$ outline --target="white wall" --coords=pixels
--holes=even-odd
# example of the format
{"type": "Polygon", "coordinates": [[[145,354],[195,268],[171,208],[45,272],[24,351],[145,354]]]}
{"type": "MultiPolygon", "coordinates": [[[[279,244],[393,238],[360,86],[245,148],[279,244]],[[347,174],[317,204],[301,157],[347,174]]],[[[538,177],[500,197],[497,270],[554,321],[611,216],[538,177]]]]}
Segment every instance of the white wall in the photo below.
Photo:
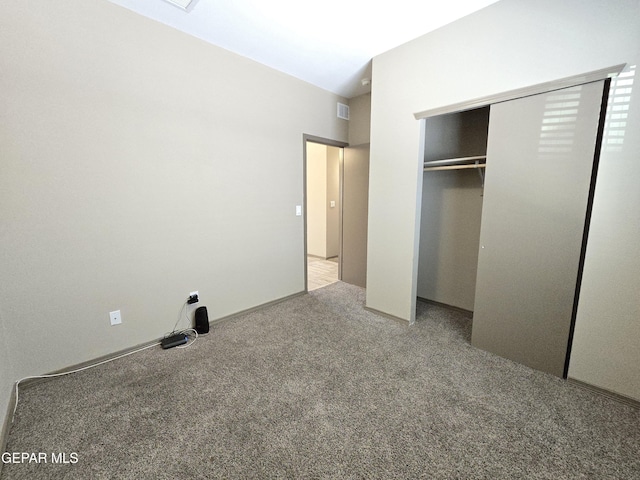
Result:
{"type": "Polygon", "coordinates": [[[353,146],[370,143],[371,104],[371,93],[367,93],[350,99],[349,102],[350,111],[349,130],[349,145],[353,146]]]}
{"type": "MultiPolygon", "coordinates": [[[[416,274],[422,174],[419,155],[419,122],[413,118],[413,113],[595,70],[620,63],[636,65],[640,62],[640,2],[633,0],[610,2],[574,0],[503,0],[480,11],[375,58],[373,64],[367,306],[407,320],[415,316],[416,274]]],[[[577,322],[570,376],[640,400],[640,350],[637,345],[640,334],[640,213],[640,134],[640,87],[632,92],[623,147],[617,152],[605,149],[602,155],[577,322]]]]}
{"type": "MultiPolygon", "coordinates": [[[[618,116],[622,111],[622,118],[618,120],[609,115],[606,128],[611,132],[624,133],[623,144],[616,143],[621,137],[605,134],[605,144],[600,166],[582,286],[569,372],[570,377],[640,400],[640,130],[640,75],[636,67],[633,77],[626,71],[613,82],[611,103],[615,109],[612,113],[618,116]],[[622,131],[613,125],[619,121],[627,122],[622,131]]],[[[634,58],[634,65],[640,64],[640,54],[634,58]]],[[[636,38],[636,47],[640,51],[640,38],[636,38]]],[[[634,18],[639,19],[639,8],[634,18]]]]}
{"type": "Polygon", "coordinates": [[[338,257],[340,251],[340,212],[341,208],[340,195],[340,164],[341,148],[332,146],[327,146],[326,169],[327,180],[326,185],[326,204],[325,204],[327,228],[326,237],[326,258],[338,257]],[[333,207],[330,205],[333,201],[333,207]]]}
{"type": "Polygon", "coordinates": [[[307,165],[306,169],[307,177],[307,190],[306,199],[307,221],[307,254],[315,256],[325,258],[327,257],[327,146],[311,142],[307,142],[307,165]]]}
{"type": "Polygon", "coordinates": [[[340,148],[307,141],[307,253],[316,257],[327,258],[338,256],[339,252],[339,214],[340,210],[339,189],[339,170],[340,148]],[[331,201],[335,201],[335,206],[331,207],[331,201]]]}
{"type": "Polygon", "coordinates": [[[198,290],[212,320],[304,290],[304,218],[295,216],[295,207],[303,201],[303,133],[346,142],[348,123],[335,117],[336,102],[345,99],[159,24],[103,0],[66,0],[62,2],[25,1],[0,3],[0,272],[0,314],[14,371],[6,370],[3,357],[0,381],[0,412],[4,414],[8,384],[20,377],[48,372],[158,338],[173,327],[181,306],[191,290],[198,290]],[[111,328],[107,312],[120,308],[124,323],[111,328]]]}

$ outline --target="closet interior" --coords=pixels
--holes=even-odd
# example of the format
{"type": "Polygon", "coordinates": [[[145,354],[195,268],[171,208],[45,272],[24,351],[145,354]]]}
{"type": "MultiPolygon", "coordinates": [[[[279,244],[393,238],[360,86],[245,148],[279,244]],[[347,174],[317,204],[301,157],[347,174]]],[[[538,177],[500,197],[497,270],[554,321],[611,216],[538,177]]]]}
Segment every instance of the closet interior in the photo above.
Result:
{"type": "Polygon", "coordinates": [[[417,294],[421,298],[472,311],[474,303],[483,197],[484,170],[486,159],[489,118],[489,106],[425,118],[425,144],[419,260],[417,294]]]}

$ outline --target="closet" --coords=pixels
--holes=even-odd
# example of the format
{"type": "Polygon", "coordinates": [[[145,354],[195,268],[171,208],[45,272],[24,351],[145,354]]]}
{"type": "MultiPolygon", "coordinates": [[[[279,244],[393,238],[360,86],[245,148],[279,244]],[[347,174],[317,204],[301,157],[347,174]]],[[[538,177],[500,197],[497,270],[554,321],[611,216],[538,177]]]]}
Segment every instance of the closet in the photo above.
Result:
{"type": "Polygon", "coordinates": [[[609,83],[607,79],[517,98],[469,110],[426,117],[424,121],[424,171],[417,292],[419,297],[473,311],[472,345],[557,376],[566,377],[572,332],[576,312],[609,83]]]}
{"type": "Polygon", "coordinates": [[[468,310],[473,310],[475,290],[483,193],[483,182],[489,120],[489,105],[481,108],[426,118],[424,166],[422,197],[422,210],[417,292],[418,297],[468,310]]]}

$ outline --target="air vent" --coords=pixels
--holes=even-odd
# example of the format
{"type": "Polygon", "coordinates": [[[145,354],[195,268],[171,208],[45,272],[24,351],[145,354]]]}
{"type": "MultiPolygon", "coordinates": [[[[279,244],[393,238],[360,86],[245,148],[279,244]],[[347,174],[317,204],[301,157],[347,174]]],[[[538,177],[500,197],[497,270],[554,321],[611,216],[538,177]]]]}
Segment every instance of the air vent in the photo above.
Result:
{"type": "Polygon", "coordinates": [[[337,105],[337,116],[342,119],[349,120],[349,106],[338,102],[337,105]]]}
{"type": "Polygon", "coordinates": [[[197,0],[164,0],[171,4],[185,11],[190,12],[193,8],[197,0]]]}

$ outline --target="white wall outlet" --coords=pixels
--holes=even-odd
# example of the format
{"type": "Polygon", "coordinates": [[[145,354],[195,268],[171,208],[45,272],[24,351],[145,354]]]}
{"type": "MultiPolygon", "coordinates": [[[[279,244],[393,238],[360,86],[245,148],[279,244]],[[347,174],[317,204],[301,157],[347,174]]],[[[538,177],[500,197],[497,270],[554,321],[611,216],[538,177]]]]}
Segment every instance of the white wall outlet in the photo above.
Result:
{"type": "Polygon", "coordinates": [[[193,291],[189,293],[189,297],[196,296],[200,295],[199,294],[199,292],[197,291],[193,291]]]}
{"type": "Polygon", "coordinates": [[[296,205],[296,216],[302,216],[302,206],[300,205],[296,205]]]}
{"type": "Polygon", "coordinates": [[[335,208],[336,204],[337,203],[333,200],[331,201],[330,202],[330,208],[335,208]]]}
{"type": "Polygon", "coordinates": [[[122,323],[121,314],[120,310],[116,310],[109,313],[111,325],[113,326],[122,323]]]}

